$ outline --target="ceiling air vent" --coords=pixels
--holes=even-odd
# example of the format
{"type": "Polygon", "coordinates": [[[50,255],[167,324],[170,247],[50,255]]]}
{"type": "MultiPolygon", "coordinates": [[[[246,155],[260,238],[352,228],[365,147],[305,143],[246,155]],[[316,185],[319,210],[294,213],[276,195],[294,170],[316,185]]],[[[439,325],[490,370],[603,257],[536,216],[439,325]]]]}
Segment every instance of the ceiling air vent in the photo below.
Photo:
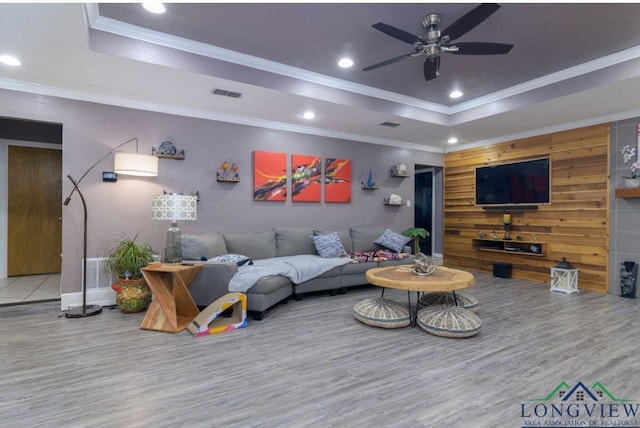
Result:
{"type": "Polygon", "coordinates": [[[399,126],[400,125],[399,123],[389,122],[386,121],[379,124],[380,126],[384,126],[394,128],[399,126]]]}
{"type": "Polygon", "coordinates": [[[239,98],[242,94],[238,92],[229,91],[221,89],[214,89],[210,92],[215,95],[226,96],[234,98],[239,98]]]}

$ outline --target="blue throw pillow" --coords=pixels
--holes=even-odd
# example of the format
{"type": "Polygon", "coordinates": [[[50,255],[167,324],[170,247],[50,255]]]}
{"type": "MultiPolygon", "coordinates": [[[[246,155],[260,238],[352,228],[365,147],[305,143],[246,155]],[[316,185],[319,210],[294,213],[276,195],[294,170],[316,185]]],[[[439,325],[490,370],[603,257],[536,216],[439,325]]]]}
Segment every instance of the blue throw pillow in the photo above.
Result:
{"type": "Polygon", "coordinates": [[[405,245],[411,241],[411,238],[398,233],[393,231],[389,229],[385,229],[382,235],[373,242],[396,253],[400,253],[405,245]]]}
{"type": "Polygon", "coordinates": [[[237,264],[237,266],[241,266],[247,263],[251,265],[253,264],[252,260],[248,257],[244,255],[234,254],[226,254],[211,258],[209,261],[214,262],[232,262],[237,264]]]}
{"type": "Polygon", "coordinates": [[[347,252],[346,251],[341,241],[337,232],[327,234],[312,236],[313,241],[316,249],[321,258],[328,258],[339,257],[347,252]]]}

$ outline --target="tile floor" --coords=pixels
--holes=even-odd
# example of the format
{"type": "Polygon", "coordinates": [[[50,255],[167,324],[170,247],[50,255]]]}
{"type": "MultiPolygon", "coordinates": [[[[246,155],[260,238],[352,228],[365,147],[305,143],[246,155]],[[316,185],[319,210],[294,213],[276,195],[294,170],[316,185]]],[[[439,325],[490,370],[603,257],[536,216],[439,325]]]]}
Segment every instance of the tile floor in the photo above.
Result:
{"type": "Polygon", "coordinates": [[[49,300],[60,300],[60,284],[61,278],[60,274],[46,274],[44,275],[19,276],[0,279],[0,306],[4,305],[49,300]]]}

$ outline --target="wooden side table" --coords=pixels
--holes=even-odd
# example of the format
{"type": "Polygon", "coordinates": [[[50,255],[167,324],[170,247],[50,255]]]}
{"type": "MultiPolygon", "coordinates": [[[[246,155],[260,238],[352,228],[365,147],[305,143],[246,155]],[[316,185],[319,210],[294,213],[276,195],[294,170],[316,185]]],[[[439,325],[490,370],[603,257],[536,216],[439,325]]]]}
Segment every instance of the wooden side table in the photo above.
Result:
{"type": "Polygon", "coordinates": [[[161,264],[163,265],[142,268],[142,273],[153,294],[153,299],[140,326],[141,329],[177,333],[185,329],[199,313],[198,309],[188,290],[189,286],[202,267],[202,264],[188,265],[161,264]]]}

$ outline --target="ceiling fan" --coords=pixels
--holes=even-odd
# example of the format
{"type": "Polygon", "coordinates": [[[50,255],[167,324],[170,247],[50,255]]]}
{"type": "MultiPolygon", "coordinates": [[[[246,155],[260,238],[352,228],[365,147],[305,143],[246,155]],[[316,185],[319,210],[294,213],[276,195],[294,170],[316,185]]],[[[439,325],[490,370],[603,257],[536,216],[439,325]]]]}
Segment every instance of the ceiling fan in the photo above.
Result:
{"type": "Polygon", "coordinates": [[[409,58],[426,55],[426,59],[424,63],[424,75],[426,82],[439,76],[440,52],[446,52],[461,55],[492,55],[507,54],[514,45],[509,44],[485,42],[462,42],[454,44],[452,42],[467,33],[485,20],[501,7],[497,4],[481,4],[457,20],[441,32],[437,28],[443,17],[439,14],[430,14],[422,17],[422,24],[426,31],[422,38],[387,24],[379,23],[372,25],[372,27],[390,36],[414,46],[414,52],[395,57],[364,68],[361,71],[370,71],[409,58]]]}

